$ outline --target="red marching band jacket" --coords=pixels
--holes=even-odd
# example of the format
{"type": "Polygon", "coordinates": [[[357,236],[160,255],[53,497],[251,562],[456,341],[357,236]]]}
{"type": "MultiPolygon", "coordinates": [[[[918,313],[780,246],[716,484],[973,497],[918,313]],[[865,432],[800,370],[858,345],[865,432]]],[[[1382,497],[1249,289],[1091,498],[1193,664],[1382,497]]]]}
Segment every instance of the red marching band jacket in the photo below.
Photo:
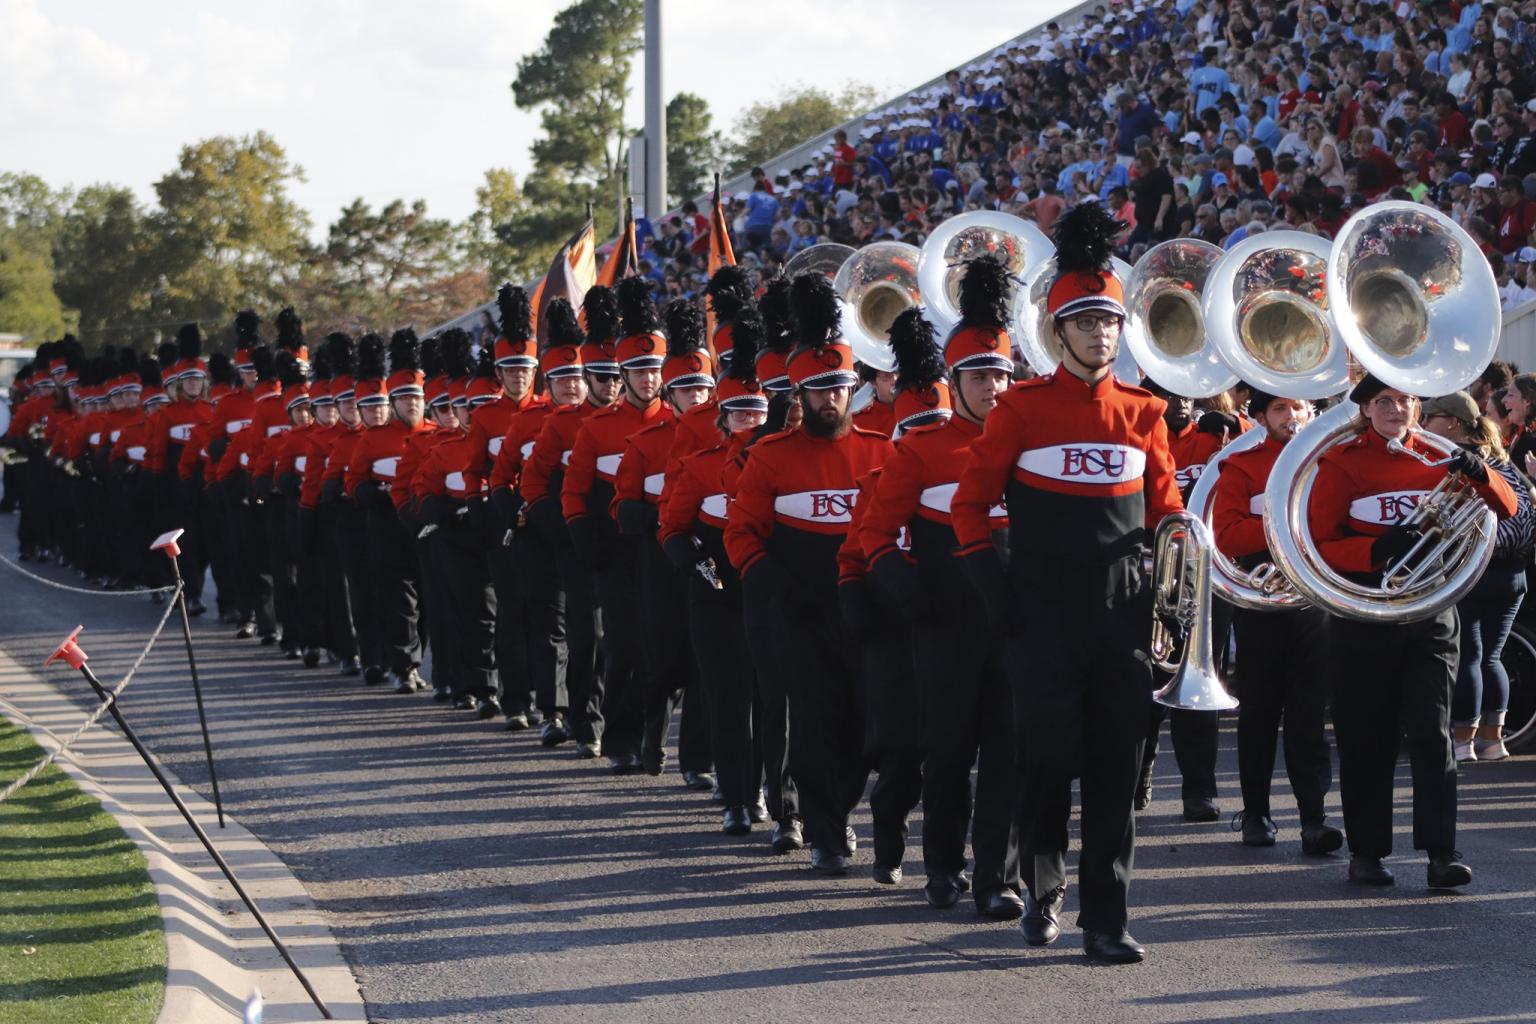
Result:
{"type": "Polygon", "coordinates": [[[1223,438],[1219,435],[1200,431],[1194,423],[1188,423],[1179,433],[1169,435],[1169,448],[1174,460],[1177,484],[1181,495],[1187,496],[1199,478],[1208,462],[1223,446],[1223,438]]]}
{"type": "Polygon", "coordinates": [[[1268,547],[1263,525],[1265,513],[1264,495],[1271,470],[1284,446],[1267,437],[1258,447],[1226,457],[1221,464],[1212,499],[1211,512],[1212,531],[1217,548],[1230,559],[1239,559],[1268,554],[1268,547]]]}
{"type": "Polygon", "coordinates": [[[1011,564],[1017,571],[1040,560],[1106,565],[1139,554],[1146,528],[1154,527],[1166,514],[1182,509],[1163,415],[1165,403],[1148,392],[1120,382],[1111,375],[1091,384],[1059,369],[1052,374],[1019,383],[1001,396],[973,447],[951,503],[951,518],[962,557],[991,547],[993,507],[1006,495],[1011,539],[1011,564]]]}
{"type": "MultiPolygon", "coordinates": [[[[1335,446],[1321,457],[1308,511],[1311,534],[1324,561],[1340,573],[1364,574],[1384,567],[1371,558],[1373,540],[1404,520],[1447,473],[1445,466],[1428,466],[1408,454],[1389,451],[1387,439],[1368,427],[1354,440],[1335,446]]],[[[1499,473],[1489,468],[1487,483],[1474,484],[1476,491],[1501,519],[1514,515],[1518,502],[1512,489],[1499,473]]],[[[1405,445],[1432,460],[1444,457],[1411,435],[1405,445]]]]}
{"type": "Polygon", "coordinates": [[[611,495],[603,492],[615,484],[629,436],[658,421],[672,418],[671,406],[657,398],[643,410],[622,399],[612,405],[589,416],[578,431],[573,443],[560,494],[562,512],[568,523],[590,514],[589,498],[595,496],[605,499],[602,507],[605,511],[611,495]]]}

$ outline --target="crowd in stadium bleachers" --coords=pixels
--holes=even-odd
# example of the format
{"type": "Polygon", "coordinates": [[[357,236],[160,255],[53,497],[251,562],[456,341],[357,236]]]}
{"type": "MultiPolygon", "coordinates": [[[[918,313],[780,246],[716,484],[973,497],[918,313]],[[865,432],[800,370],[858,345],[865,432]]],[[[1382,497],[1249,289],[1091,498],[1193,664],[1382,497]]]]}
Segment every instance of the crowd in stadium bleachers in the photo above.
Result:
{"type": "MultiPolygon", "coordinates": [[[[1265,229],[1283,227],[1330,236],[1355,209],[1384,198],[1413,199],[1448,212],[1478,240],[1497,272],[1507,307],[1536,297],[1536,107],[1530,75],[1536,66],[1536,3],[1342,2],[1171,1],[1103,3],[1071,25],[1056,24],[946,75],[944,81],[866,115],[860,127],[840,134],[803,166],[753,168],[753,189],[725,197],[739,262],[769,273],[802,249],[829,240],[856,246],[887,238],[918,244],[943,219],[966,210],[1000,209],[1034,221],[1048,233],[1062,211],[1082,201],[1103,201],[1124,224],[1122,255],[1132,262],[1149,246],[1176,236],[1198,237],[1226,247],[1265,229]]],[[[645,271],[666,295],[695,294],[703,288],[708,212],[692,202],[643,231],[645,271]]]]}

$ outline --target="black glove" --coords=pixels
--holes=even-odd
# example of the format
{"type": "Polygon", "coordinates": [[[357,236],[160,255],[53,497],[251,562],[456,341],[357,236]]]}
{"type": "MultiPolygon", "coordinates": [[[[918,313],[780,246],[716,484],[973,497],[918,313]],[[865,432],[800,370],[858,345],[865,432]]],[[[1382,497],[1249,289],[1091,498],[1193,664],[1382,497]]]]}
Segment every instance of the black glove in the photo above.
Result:
{"type": "Polygon", "coordinates": [[[492,512],[492,529],[499,534],[515,529],[517,524],[517,509],[512,490],[508,487],[500,487],[491,492],[489,502],[492,512]]]}
{"type": "Polygon", "coordinates": [[[962,561],[968,576],[980,597],[992,629],[999,631],[1011,631],[1014,621],[1014,598],[1002,561],[996,549],[987,545],[963,557],[962,561]]]}
{"type": "Polygon", "coordinates": [[[751,594],[753,602],[760,607],[767,608],[783,602],[794,586],[793,580],[772,555],[765,555],[752,565],[742,579],[744,590],[751,594]]]}
{"type": "Polygon", "coordinates": [[[545,497],[534,502],[526,508],[525,515],[528,523],[545,543],[553,547],[566,543],[569,538],[566,524],[562,515],[558,499],[551,497],[545,497]]]}
{"type": "Polygon", "coordinates": [[[866,581],[862,579],[850,579],[839,582],[837,589],[838,601],[847,638],[856,643],[863,643],[873,635],[880,622],[880,617],[870,597],[866,581]]]}
{"type": "Polygon", "coordinates": [[[591,515],[586,515],[566,521],[566,526],[577,553],[586,567],[592,572],[599,572],[607,567],[608,561],[604,547],[598,535],[597,526],[591,515]]]}
{"type": "Polygon", "coordinates": [[[1460,474],[1477,483],[1485,485],[1488,481],[1488,469],[1485,461],[1476,452],[1460,447],[1451,458],[1446,467],[1448,472],[1460,474]]]}
{"type": "Polygon", "coordinates": [[[1240,432],[1241,426],[1240,422],[1235,415],[1213,410],[1205,413],[1199,418],[1197,429],[1201,432],[1219,436],[1224,433],[1233,434],[1240,432]]]}
{"type": "Polygon", "coordinates": [[[915,567],[901,551],[897,550],[881,556],[871,567],[871,576],[878,588],[880,596],[887,605],[904,619],[912,619],[921,605],[921,590],[915,567]]]}
{"type": "Polygon", "coordinates": [[[620,533],[627,536],[644,536],[654,532],[658,526],[659,514],[656,506],[648,501],[633,499],[625,499],[618,503],[616,518],[620,533]]]}
{"type": "Polygon", "coordinates": [[[1421,538],[1421,534],[1413,527],[1404,524],[1400,524],[1392,527],[1373,541],[1371,548],[1372,564],[1385,565],[1395,561],[1407,553],[1421,538]]]}

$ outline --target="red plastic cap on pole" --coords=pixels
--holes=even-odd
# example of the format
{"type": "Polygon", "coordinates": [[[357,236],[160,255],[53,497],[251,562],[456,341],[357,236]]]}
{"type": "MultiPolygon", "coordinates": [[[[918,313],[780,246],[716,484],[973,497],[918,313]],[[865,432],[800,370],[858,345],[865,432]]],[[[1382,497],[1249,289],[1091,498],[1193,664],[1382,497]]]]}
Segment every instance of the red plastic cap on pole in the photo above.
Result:
{"type": "Polygon", "coordinates": [[[181,552],[178,541],[185,531],[181,527],[160,535],[150,546],[150,550],[163,550],[170,559],[178,558],[181,552]]]}
{"type": "Polygon", "coordinates": [[[89,658],[77,643],[76,639],[83,630],[83,626],[77,626],[73,631],[55,650],[44,662],[45,666],[56,661],[63,661],[72,668],[77,670],[81,668],[89,658]]]}

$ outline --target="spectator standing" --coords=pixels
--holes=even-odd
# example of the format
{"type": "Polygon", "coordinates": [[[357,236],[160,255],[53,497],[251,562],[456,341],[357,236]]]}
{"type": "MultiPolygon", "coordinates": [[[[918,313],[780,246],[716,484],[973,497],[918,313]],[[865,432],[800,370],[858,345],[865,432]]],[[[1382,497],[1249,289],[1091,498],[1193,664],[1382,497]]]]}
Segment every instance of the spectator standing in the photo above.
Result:
{"type": "Polygon", "coordinates": [[[1135,157],[1137,174],[1133,184],[1136,227],[1131,239],[1132,244],[1143,242],[1155,244],[1171,236],[1174,193],[1172,177],[1157,161],[1151,148],[1142,148],[1135,157]]]}
{"type": "Polygon", "coordinates": [[[764,246],[769,242],[778,212],[780,204],[770,192],[770,185],[766,178],[756,178],[753,191],[747,196],[746,207],[745,232],[750,246],[757,248],[764,246]]]}

